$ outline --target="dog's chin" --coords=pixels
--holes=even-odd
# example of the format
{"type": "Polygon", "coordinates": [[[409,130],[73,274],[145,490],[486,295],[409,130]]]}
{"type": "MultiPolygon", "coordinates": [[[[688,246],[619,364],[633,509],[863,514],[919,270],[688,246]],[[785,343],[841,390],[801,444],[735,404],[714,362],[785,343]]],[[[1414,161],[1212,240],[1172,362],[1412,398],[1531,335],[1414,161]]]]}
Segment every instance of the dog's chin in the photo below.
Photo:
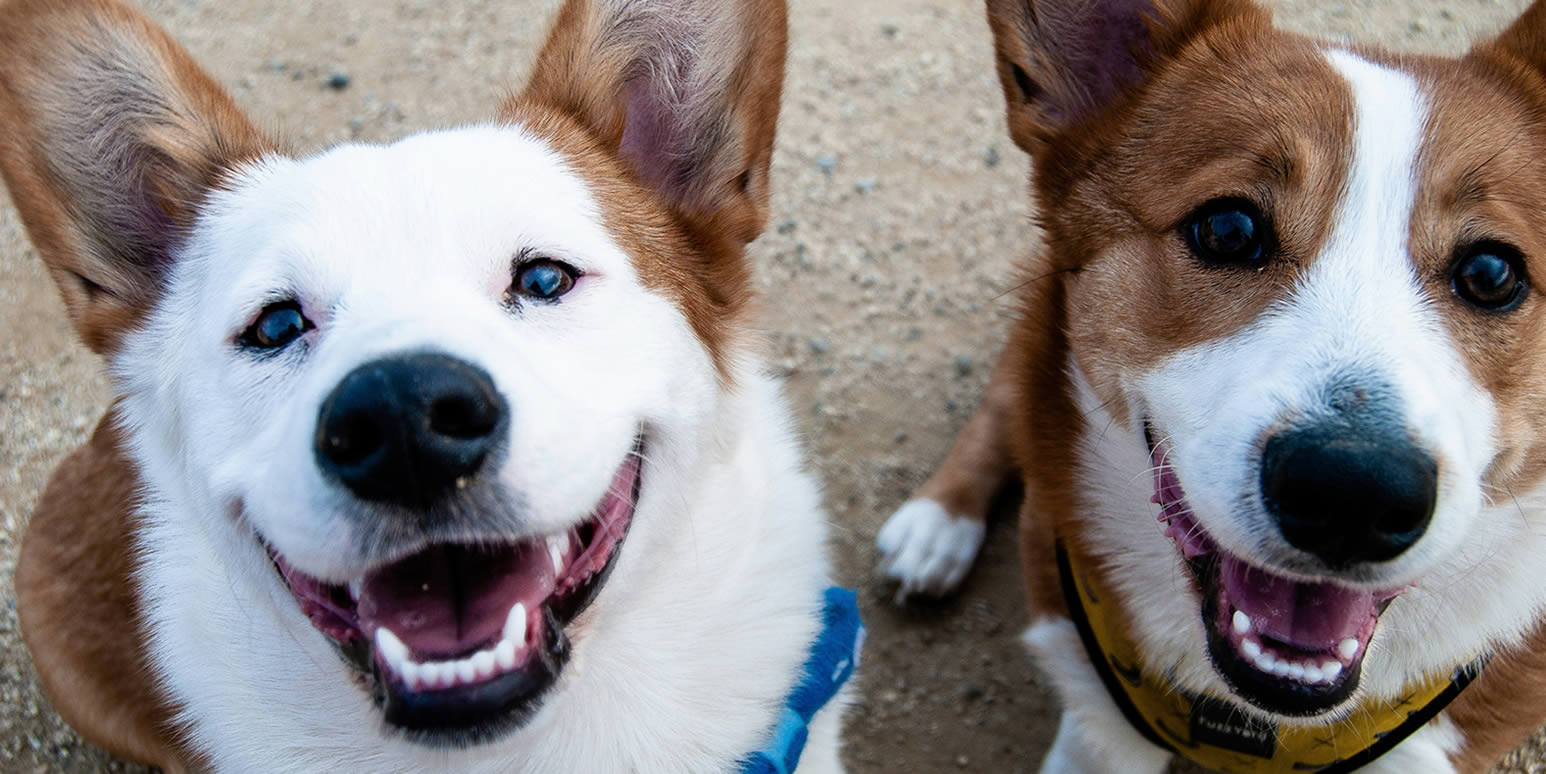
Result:
{"type": "Polygon", "coordinates": [[[328,584],[293,568],[280,553],[268,546],[274,564],[307,619],[332,643],[369,689],[388,734],[435,747],[459,747],[491,742],[524,725],[538,709],[566,663],[570,647],[568,628],[600,590],[616,560],[630,525],[640,489],[641,457],[637,448],[621,464],[606,495],[585,522],[554,535],[475,543],[435,543],[379,566],[347,584],[328,584]]]}
{"type": "Polygon", "coordinates": [[[1301,580],[1252,563],[1221,548],[1194,517],[1169,458],[1167,446],[1148,435],[1155,485],[1154,502],[1161,506],[1160,519],[1195,581],[1209,657],[1218,674],[1241,700],[1265,712],[1289,718],[1309,718],[1333,712],[1347,704],[1357,690],[1369,644],[1380,616],[1401,590],[1369,592],[1326,580],[1301,580]]]}

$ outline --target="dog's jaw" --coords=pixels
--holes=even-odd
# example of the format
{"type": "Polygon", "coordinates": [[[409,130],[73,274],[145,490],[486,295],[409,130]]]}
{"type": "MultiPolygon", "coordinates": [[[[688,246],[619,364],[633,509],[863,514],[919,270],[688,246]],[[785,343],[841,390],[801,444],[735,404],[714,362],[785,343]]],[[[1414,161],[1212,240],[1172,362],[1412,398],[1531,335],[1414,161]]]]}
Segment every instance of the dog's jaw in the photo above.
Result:
{"type": "Polygon", "coordinates": [[[642,482],[642,439],[622,462],[606,495],[586,522],[553,535],[513,540],[495,537],[477,544],[433,544],[378,566],[345,584],[328,584],[296,569],[271,547],[266,547],[280,576],[310,622],[366,680],[387,732],[433,746],[456,746],[492,741],[527,722],[558,678],[571,650],[567,628],[597,595],[615,563],[631,522],[642,482]]]}
{"type": "Polygon", "coordinates": [[[1209,535],[1192,513],[1164,442],[1157,441],[1151,425],[1145,431],[1155,486],[1154,504],[1160,507],[1158,519],[1194,579],[1211,662],[1235,693],[1264,711],[1289,716],[1316,716],[1343,706],[1357,689],[1365,655],[1380,615],[1404,589],[1371,592],[1317,579],[1296,579],[1223,550],[1209,535]]]}

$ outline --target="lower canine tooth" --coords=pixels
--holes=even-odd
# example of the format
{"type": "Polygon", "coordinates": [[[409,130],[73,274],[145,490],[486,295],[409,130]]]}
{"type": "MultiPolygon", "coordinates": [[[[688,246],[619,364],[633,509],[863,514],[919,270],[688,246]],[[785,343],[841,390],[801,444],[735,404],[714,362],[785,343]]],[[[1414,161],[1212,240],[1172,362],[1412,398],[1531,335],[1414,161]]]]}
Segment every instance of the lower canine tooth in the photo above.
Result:
{"type": "Polygon", "coordinates": [[[555,538],[551,537],[547,539],[547,547],[554,570],[555,577],[562,574],[564,567],[563,560],[568,551],[568,539],[566,534],[560,538],[555,538]]]}
{"type": "Polygon", "coordinates": [[[1233,615],[1232,622],[1233,629],[1236,634],[1243,635],[1249,633],[1251,626],[1251,622],[1248,616],[1241,611],[1236,610],[1233,615]]]}
{"type": "Polygon", "coordinates": [[[519,646],[525,644],[527,621],[527,611],[523,603],[518,603],[510,609],[503,631],[503,639],[519,646]]]}
{"type": "Polygon", "coordinates": [[[378,628],[376,632],[375,643],[376,648],[388,665],[401,673],[403,664],[410,663],[408,648],[396,635],[384,626],[378,628]]]}
{"type": "Polygon", "coordinates": [[[1353,638],[1346,638],[1339,642],[1337,646],[1337,651],[1343,660],[1351,660],[1358,652],[1359,648],[1359,644],[1357,640],[1353,638]]]}
{"type": "Polygon", "coordinates": [[[507,671],[514,669],[516,662],[517,645],[506,638],[500,642],[494,651],[496,663],[499,669],[507,671]]]}

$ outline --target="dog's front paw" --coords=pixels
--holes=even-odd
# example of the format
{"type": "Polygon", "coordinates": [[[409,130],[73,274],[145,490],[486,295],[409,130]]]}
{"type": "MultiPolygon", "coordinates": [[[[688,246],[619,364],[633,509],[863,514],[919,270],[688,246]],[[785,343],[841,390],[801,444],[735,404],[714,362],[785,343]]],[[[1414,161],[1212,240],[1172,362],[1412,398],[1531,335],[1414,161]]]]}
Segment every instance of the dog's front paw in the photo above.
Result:
{"type": "Polygon", "coordinates": [[[970,569],[984,539],[985,527],[981,521],[953,516],[932,499],[915,499],[906,503],[892,515],[877,536],[876,543],[881,555],[879,573],[898,584],[896,602],[901,605],[912,594],[940,596],[955,590],[970,569]]]}

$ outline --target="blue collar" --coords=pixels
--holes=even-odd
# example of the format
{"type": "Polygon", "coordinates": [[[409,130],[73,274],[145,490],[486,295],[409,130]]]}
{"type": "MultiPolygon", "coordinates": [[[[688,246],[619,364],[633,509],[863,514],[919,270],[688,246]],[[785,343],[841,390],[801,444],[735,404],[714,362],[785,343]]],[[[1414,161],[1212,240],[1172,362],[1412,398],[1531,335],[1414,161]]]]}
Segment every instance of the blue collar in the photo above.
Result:
{"type": "Polygon", "coordinates": [[[812,646],[803,671],[804,677],[787,700],[768,744],[741,761],[740,774],[790,774],[795,771],[807,740],[809,725],[814,715],[834,698],[858,666],[864,635],[855,593],[846,589],[833,587],[826,590],[822,629],[812,646]]]}

